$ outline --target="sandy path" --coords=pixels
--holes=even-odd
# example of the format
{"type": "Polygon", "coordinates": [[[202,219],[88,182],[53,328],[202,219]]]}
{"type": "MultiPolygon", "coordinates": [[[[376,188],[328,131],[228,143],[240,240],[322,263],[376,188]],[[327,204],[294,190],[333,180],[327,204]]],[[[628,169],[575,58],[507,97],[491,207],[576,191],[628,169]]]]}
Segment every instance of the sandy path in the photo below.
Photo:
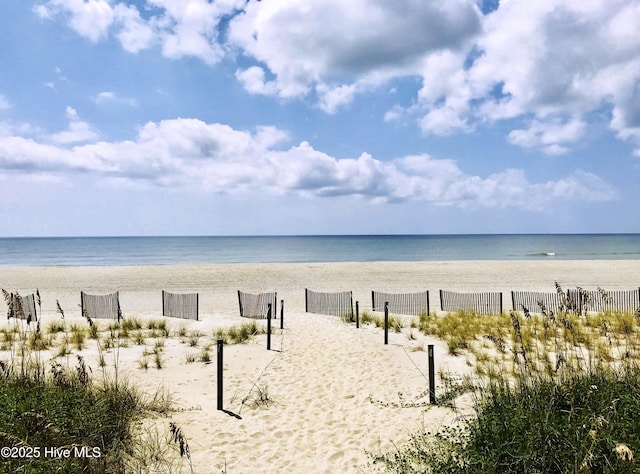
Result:
{"type": "MultiPolygon", "coordinates": [[[[215,466],[213,473],[223,469],[226,461],[228,472],[371,472],[370,458],[365,451],[376,453],[393,449],[392,442],[401,443],[409,433],[426,426],[435,427],[455,416],[449,409],[422,407],[398,407],[400,391],[406,401],[427,402],[426,351],[411,352],[417,343],[411,342],[402,334],[390,334],[390,345],[383,345],[383,331],[368,326],[358,329],[330,316],[295,313],[288,318],[283,333],[273,336],[271,353],[264,350],[265,335],[248,347],[230,347],[225,353],[225,408],[240,418],[215,410],[215,391],[182,393],[185,383],[178,387],[186,405],[202,404],[202,411],[195,410],[176,413],[172,418],[184,428],[185,434],[193,434],[192,455],[195,466],[215,466]],[[255,407],[250,403],[257,395],[257,387],[266,388],[273,403],[266,407],[255,407]],[[244,405],[241,400],[248,396],[249,400],[244,405]]],[[[460,360],[446,357],[446,350],[437,342],[439,357],[438,366],[465,372],[460,360]]],[[[214,378],[211,373],[206,384],[213,388],[214,378]]]]}

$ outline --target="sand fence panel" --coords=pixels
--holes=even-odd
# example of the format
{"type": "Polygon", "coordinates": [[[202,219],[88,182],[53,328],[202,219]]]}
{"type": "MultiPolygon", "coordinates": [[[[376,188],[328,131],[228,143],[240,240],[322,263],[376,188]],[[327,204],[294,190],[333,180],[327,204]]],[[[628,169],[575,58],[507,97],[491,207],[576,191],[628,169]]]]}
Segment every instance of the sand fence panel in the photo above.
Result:
{"type": "Polygon", "coordinates": [[[22,297],[22,299],[24,318],[31,321],[37,321],[37,315],[36,302],[34,294],[30,294],[22,297]]]}
{"type": "Polygon", "coordinates": [[[561,301],[559,294],[556,292],[540,292],[518,291],[511,291],[512,305],[514,311],[523,311],[525,307],[529,313],[536,313],[541,314],[543,306],[546,311],[552,311],[555,313],[559,313],[561,301]]]}
{"type": "Polygon", "coordinates": [[[174,293],[163,290],[162,293],[163,316],[177,318],[196,320],[198,320],[199,304],[199,293],[174,293]]]}
{"type": "Polygon", "coordinates": [[[94,295],[81,292],[81,304],[82,314],[94,319],[114,319],[119,321],[121,318],[121,314],[119,302],[119,292],[101,295],[94,295]]]}
{"type": "Polygon", "coordinates": [[[33,294],[22,296],[17,293],[9,293],[10,304],[12,305],[12,310],[9,311],[9,317],[13,316],[19,319],[24,319],[29,322],[38,320],[36,304],[36,300],[33,294]]]}
{"type": "Polygon", "coordinates": [[[417,316],[423,313],[429,314],[429,291],[413,293],[388,293],[376,291],[372,291],[372,311],[384,311],[384,306],[385,302],[389,302],[389,312],[396,314],[417,316]]]}
{"type": "Polygon", "coordinates": [[[238,295],[240,314],[241,317],[255,318],[260,319],[267,319],[268,311],[268,305],[271,304],[272,312],[271,310],[272,319],[275,319],[277,315],[276,307],[277,303],[277,292],[271,292],[255,294],[246,293],[238,290],[238,295]]]}
{"type": "Polygon", "coordinates": [[[353,299],[351,291],[339,292],[316,292],[305,288],[305,311],[309,313],[324,314],[337,316],[341,317],[346,316],[352,317],[354,315],[353,306],[353,299]]]}
{"type": "Polygon", "coordinates": [[[445,312],[452,312],[461,311],[474,312],[480,314],[502,314],[503,308],[501,292],[469,293],[459,293],[450,291],[440,290],[440,300],[441,310],[445,312]]]}
{"type": "Polygon", "coordinates": [[[568,297],[579,311],[591,311],[595,312],[614,311],[626,311],[633,312],[640,309],[640,288],[632,290],[617,290],[609,291],[601,289],[595,290],[573,289],[567,290],[568,297]]]}

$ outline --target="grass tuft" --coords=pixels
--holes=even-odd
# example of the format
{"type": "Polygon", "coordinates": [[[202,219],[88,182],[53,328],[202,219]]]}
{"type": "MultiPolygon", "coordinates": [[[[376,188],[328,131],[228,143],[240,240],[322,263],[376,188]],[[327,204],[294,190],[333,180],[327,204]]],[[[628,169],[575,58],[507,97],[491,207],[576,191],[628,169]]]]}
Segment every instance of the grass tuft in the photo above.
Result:
{"type": "Polygon", "coordinates": [[[87,450],[95,456],[73,456],[69,459],[45,457],[42,452],[40,457],[18,458],[0,457],[0,472],[128,472],[126,459],[131,457],[137,443],[132,430],[136,423],[147,410],[141,397],[132,387],[123,383],[117,385],[106,383],[100,386],[90,382],[90,369],[79,356],[74,371],[67,372],[60,363],[54,363],[46,378],[36,379],[30,373],[0,378],[0,444],[4,447],[35,446],[73,446],[87,450]]]}

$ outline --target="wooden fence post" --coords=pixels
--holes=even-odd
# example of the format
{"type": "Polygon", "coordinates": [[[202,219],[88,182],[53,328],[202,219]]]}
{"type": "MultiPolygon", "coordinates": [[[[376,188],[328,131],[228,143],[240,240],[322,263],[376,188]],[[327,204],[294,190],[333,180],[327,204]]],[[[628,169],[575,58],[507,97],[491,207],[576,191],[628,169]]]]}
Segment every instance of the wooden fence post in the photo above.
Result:
{"type": "Polygon", "coordinates": [[[431,404],[436,404],[435,386],[434,361],[434,346],[430,344],[428,347],[428,364],[429,386],[429,398],[431,404]]]}
{"type": "Polygon", "coordinates": [[[122,314],[120,305],[119,300],[119,291],[116,292],[117,310],[117,319],[119,323],[122,318],[122,314]]]}
{"type": "Polygon", "coordinates": [[[280,321],[280,329],[283,329],[284,327],[284,300],[281,300],[281,304],[280,321]]]}
{"type": "Polygon", "coordinates": [[[218,338],[217,343],[217,410],[223,410],[223,348],[224,340],[218,338]]]}
{"type": "Polygon", "coordinates": [[[267,323],[267,350],[271,350],[271,324],[272,308],[272,304],[270,303],[268,304],[267,323]]]}
{"type": "Polygon", "coordinates": [[[388,343],[388,329],[389,317],[388,302],[385,302],[384,309],[384,344],[387,345],[388,343]]]}
{"type": "Polygon", "coordinates": [[[356,306],[355,304],[356,312],[356,328],[359,328],[359,303],[360,302],[356,301],[356,306]]]}

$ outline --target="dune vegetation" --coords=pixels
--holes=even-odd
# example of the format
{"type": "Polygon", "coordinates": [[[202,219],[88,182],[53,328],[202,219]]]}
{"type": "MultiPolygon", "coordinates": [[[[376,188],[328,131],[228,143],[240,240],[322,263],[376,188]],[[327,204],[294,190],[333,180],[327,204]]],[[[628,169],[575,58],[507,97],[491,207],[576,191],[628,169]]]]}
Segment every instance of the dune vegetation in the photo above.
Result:
{"type": "Polygon", "coordinates": [[[467,380],[456,389],[455,394],[466,391],[473,394],[475,402],[474,415],[436,432],[416,432],[406,445],[394,452],[374,455],[374,463],[391,473],[624,473],[639,472],[640,438],[640,312],[603,312],[577,311],[567,304],[556,314],[541,305],[534,314],[528,310],[498,315],[483,315],[461,312],[440,315],[423,314],[411,324],[424,333],[444,339],[450,353],[467,357],[477,373],[472,381],[467,380]]]}
{"type": "MultiPolygon", "coordinates": [[[[8,319],[7,324],[0,328],[0,466],[0,472],[40,473],[45,472],[68,473],[89,472],[93,473],[172,472],[179,470],[185,457],[190,461],[188,445],[179,426],[171,421],[166,429],[158,431],[156,425],[148,425],[147,421],[160,415],[168,416],[172,410],[171,395],[160,389],[151,394],[143,393],[120,375],[118,367],[120,350],[134,345],[143,347],[139,369],[162,369],[164,361],[163,352],[165,340],[173,336],[189,348],[198,348],[201,353],[193,359],[207,364],[210,360],[209,351],[217,338],[227,343],[242,343],[265,331],[255,321],[218,329],[207,335],[181,327],[173,329],[166,318],[143,320],[133,317],[124,318],[119,321],[94,321],[86,313],[83,320],[69,321],[58,303],[58,317],[44,325],[27,315],[20,295],[3,290],[8,319]],[[79,353],[90,346],[97,349],[98,370],[94,373],[79,353]]],[[[39,307],[41,297],[36,293],[39,307]]]]}

